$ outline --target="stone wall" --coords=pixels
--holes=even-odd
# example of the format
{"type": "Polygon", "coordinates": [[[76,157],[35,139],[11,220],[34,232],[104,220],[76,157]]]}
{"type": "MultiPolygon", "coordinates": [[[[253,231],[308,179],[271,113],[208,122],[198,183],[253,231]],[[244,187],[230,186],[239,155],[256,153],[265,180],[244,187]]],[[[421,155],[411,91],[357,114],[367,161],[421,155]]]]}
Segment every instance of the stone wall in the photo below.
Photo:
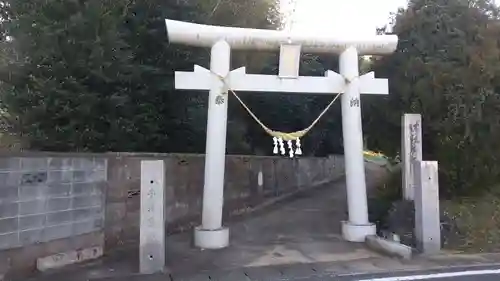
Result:
{"type": "MultiPolygon", "coordinates": [[[[140,162],[144,159],[161,159],[165,161],[166,173],[166,216],[168,233],[185,230],[199,223],[203,185],[204,155],[149,154],[123,153],[91,154],[29,153],[5,154],[0,156],[0,276],[7,271],[34,270],[37,258],[96,246],[114,250],[120,245],[137,243],[139,234],[140,162]]],[[[226,161],[224,218],[242,213],[269,200],[339,178],[343,173],[343,157],[290,159],[277,157],[228,156],[226,161]]]]}

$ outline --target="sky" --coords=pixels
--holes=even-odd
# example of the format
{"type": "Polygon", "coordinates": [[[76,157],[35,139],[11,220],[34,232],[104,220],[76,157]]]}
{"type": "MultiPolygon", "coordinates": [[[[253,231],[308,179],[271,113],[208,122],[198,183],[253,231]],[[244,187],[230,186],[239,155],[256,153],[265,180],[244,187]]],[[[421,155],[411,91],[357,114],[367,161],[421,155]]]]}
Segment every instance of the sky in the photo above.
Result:
{"type": "Polygon", "coordinates": [[[328,32],[340,35],[346,34],[355,35],[374,35],[376,28],[383,26],[389,22],[390,13],[397,11],[399,7],[405,7],[408,0],[302,0],[280,0],[282,11],[285,15],[290,13],[288,11],[295,6],[295,13],[293,13],[293,18],[292,31],[301,33],[306,32],[310,34],[318,34],[328,32]]]}

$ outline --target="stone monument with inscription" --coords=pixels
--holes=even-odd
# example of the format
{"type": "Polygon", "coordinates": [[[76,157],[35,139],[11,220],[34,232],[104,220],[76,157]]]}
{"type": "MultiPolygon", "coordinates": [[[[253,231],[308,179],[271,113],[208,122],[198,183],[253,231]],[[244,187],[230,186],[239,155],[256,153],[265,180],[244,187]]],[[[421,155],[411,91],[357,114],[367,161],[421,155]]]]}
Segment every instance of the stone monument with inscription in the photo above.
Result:
{"type": "MultiPolygon", "coordinates": [[[[379,55],[392,53],[396,49],[398,38],[394,35],[376,35],[369,37],[353,38],[340,38],[326,35],[318,37],[308,34],[295,34],[291,32],[202,25],[180,21],[166,20],[169,42],[201,47],[211,48],[210,70],[196,65],[193,72],[175,72],[175,85],[176,89],[209,91],[205,168],[205,175],[201,226],[195,229],[194,242],[198,247],[213,249],[226,247],[229,242],[229,230],[222,225],[222,218],[226,140],[228,91],[286,92],[296,94],[314,94],[333,95],[341,92],[341,101],[349,220],[342,223],[343,236],[347,241],[364,242],[366,236],[376,234],[375,225],[369,222],[368,215],[363,150],[363,143],[360,94],[388,94],[388,80],[375,78],[373,71],[360,76],[358,61],[360,55],[379,55]],[[245,67],[230,71],[230,58],[231,50],[248,50],[269,51],[280,50],[279,75],[246,74],[245,67]],[[332,71],[327,71],[324,77],[298,76],[300,57],[302,51],[314,53],[333,53],[340,54],[340,74],[332,71]]],[[[303,143],[301,150],[305,149],[303,143]]]]}
{"type": "Polygon", "coordinates": [[[402,178],[403,198],[410,201],[414,200],[414,192],[416,183],[415,172],[415,167],[418,163],[416,162],[422,161],[422,141],[421,114],[404,114],[402,118],[402,157],[403,171],[402,178]]]}

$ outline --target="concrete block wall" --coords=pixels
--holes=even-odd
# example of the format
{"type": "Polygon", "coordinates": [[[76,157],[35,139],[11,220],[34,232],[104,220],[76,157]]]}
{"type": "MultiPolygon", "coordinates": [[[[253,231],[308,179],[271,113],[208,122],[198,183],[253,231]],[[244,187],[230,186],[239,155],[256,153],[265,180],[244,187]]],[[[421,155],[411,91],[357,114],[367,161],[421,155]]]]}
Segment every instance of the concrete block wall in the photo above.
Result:
{"type": "Polygon", "coordinates": [[[100,230],[103,226],[104,214],[103,210],[104,196],[103,190],[106,182],[106,159],[80,158],[5,158],[0,160],[0,250],[12,248],[70,237],[100,230]]]}
{"type": "Polygon", "coordinates": [[[14,268],[18,266],[13,262],[18,260],[22,263],[33,264],[33,259],[78,247],[102,245],[102,235],[91,235],[102,232],[104,225],[104,199],[107,173],[107,159],[92,157],[0,157],[0,250],[8,250],[0,252],[0,274],[3,267],[14,268]],[[86,235],[95,237],[88,243],[75,242],[73,238],[86,235]],[[18,255],[26,255],[27,251],[32,254],[24,260],[18,255]],[[58,244],[54,246],[52,242],[56,240],[58,244]],[[44,250],[43,245],[47,246],[44,250]]]}

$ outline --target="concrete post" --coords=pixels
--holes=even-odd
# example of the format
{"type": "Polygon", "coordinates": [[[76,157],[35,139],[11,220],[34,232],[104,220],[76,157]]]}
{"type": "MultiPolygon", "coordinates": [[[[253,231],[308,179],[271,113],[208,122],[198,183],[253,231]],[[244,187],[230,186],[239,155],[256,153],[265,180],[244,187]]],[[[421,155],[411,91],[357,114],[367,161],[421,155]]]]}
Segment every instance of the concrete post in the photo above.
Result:
{"type": "Polygon", "coordinates": [[[417,249],[426,254],[433,254],[438,253],[441,249],[441,239],[440,218],[438,168],[438,161],[417,161],[415,167],[416,184],[415,193],[415,229],[417,244],[417,249]]]}
{"type": "Polygon", "coordinates": [[[164,163],[162,160],[154,161],[141,161],[141,168],[140,219],[140,272],[144,274],[150,274],[163,271],[165,267],[165,195],[164,190],[165,174],[164,163]]]}
{"type": "MultiPolygon", "coordinates": [[[[207,249],[215,249],[227,247],[229,243],[229,229],[222,227],[223,201],[226,146],[227,116],[228,104],[228,95],[224,91],[225,85],[216,75],[212,75],[213,83],[209,93],[205,166],[202,217],[202,225],[195,229],[194,238],[195,246],[207,249]]],[[[210,66],[212,72],[221,76],[226,77],[230,70],[230,46],[224,41],[219,41],[213,45],[211,52],[211,59],[210,66]]]]}
{"type": "Polygon", "coordinates": [[[346,91],[341,97],[343,136],[347,194],[349,221],[342,223],[342,227],[343,237],[347,240],[353,242],[364,242],[366,236],[372,235],[376,235],[376,226],[368,222],[368,212],[363,151],[363,141],[359,81],[358,51],[351,46],[340,55],[340,74],[349,80],[346,91]]]}

